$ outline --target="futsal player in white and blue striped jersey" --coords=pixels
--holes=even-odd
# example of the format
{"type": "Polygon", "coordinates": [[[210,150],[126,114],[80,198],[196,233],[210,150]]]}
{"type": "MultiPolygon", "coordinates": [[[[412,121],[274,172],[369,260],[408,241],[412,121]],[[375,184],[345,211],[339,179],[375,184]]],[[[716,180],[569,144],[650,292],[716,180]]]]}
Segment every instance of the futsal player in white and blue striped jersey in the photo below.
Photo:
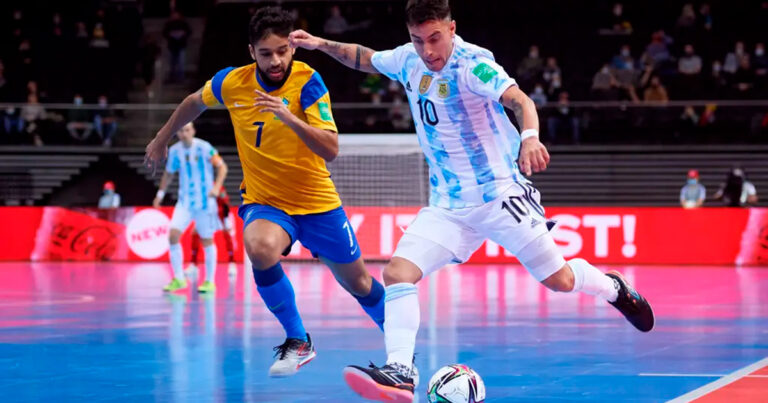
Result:
{"type": "Polygon", "coordinates": [[[159,207],[168,186],[174,175],[178,173],[179,179],[178,200],[174,209],[170,225],[169,244],[170,242],[169,256],[174,278],[163,290],[167,292],[174,292],[187,288],[187,283],[183,271],[183,253],[179,238],[193,220],[203,246],[205,257],[205,280],[198,288],[199,292],[214,292],[217,255],[216,247],[213,241],[214,234],[220,227],[216,198],[221,191],[227,172],[227,166],[214,147],[206,141],[195,137],[195,130],[192,123],[188,123],[177,133],[179,141],[170,147],[165,169],[153,206],[159,207]],[[214,177],[214,167],[217,173],[214,177]]]}
{"type": "Polygon", "coordinates": [[[604,273],[582,259],[565,261],[549,232],[539,193],[525,177],[545,169],[549,161],[547,150],[538,138],[539,124],[535,105],[496,61],[490,51],[466,42],[455,34],[456,23],[452,20],[447,0],[408,0],[406,7],[406,23],[412,42],[392,50],[377,52],[359,45],[332,42],[298,30],[291,34],[292,46],[323,51],[349,67],[366,72],[381,73],[404,85],[409,101],[419,142],[429,165],[431,193],[429,206],[422,209],[406,231],[383,275],[386,285],[385,320],[384,324],[387,364],[381,367],[348,366],[343,373],[349,386],[363,397],[378,400],[410,402],[413,398],[412,360],[420,317],[416,283],[423,277],[451,262],[464,262],[488,238],[514,254],[532,275],[550,289],[563,292],[583,292],[603,298],[616,307],[640,331],[650,331],[655,323],[651,306],[617,273],[604,273]],[[513,111],[522,131],[518,131],[506,116],[505,107],[513,111]]]}

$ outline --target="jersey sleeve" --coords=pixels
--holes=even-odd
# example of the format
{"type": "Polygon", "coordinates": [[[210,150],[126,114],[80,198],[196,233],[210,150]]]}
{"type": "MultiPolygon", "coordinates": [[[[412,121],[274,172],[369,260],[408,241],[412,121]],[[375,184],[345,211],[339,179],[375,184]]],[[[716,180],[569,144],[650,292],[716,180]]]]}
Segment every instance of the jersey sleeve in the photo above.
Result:
{"type": "Polygon", "coordinates": [[[406,44],[390,50],[375,52],[372,56],[371,62],[374,68],[391,79],[402,82],[404,81],[402,74],[407,57],[412,50],[412,45],[406,44]]]}
{"type": "Polygon", "coordinates": [[[180,163],[177,151],[176,153],[174,149],[170,150],[167,162],[166,161],[165,171],[172,174],[178,172],[180,163]]]}
{"type": "Polygon", "coordinates": [[[466,82],[469,90],[476,94],[493,100],[498,102],[505,91],[511,86],[516,85],[516,81],[508,75],[502,67],[490,58],[484,57],[479,57],[471,62],[466,71],[466,82]]]}
{"type": "Polygon", "coordinates": [[[218,152],[218,151],[214,146],[209,143],[207,146],[207,151],[206,149],[207,156],[214,167],[218,167],[224,161],[218,152]]]}
{"type": "Polygon", "coordinates": [[[308,81],[304,85],[301,91],[300,100],[301,106],[307,118],[307,122],[309,125],[320,129],[338,132],[335,122],[332,115],[330,98],[328,90],[323,81],[319,73],[314,72],[308,81]]]}
{"type": "Polygon", "coordinates": [[[214,75],[211,80],[208,80],[205,84],[202,90],[202,99],[206,106],[210,107],[218,105],[225,105],[222,90],[226,76],[235,68],[232,67],[228,67],[221,70],[214,75]]]}

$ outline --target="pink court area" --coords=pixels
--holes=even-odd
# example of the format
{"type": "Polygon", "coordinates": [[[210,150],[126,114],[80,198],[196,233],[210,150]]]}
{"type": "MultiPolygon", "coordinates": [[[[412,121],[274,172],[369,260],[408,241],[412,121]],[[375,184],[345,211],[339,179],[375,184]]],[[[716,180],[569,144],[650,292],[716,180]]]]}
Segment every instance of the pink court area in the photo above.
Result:
{"type": "MultiPolygon", "coordinates": [[[[273,402],[360,401],[344,382],[341,370],[347,365],[381,364],[385,358],[383,337],[354,300],[337,284],[327,268],[315,263],[284,263],[285,270],[294,285],[299,309],[317,347],[318,356],[288,381],[267,378],[274,346],[281,344],[285,334],[259,298],[250,271],[240,266],[236,276],[228,276],[226,264],[218,266],[215,295],[201,295],[191,290],[167,295],[160,290],[171,278],[167,264],[81,263],[22,263],[0,263],[0,395],[7,401],[75,400],[104,401],[168,400],[199,401],[212,400],[273,402]]],[[[658,319],[655,330],[646,334],[636,331],[608,304],[585,295],[558,294],[544,289],[521,267],[513,265],[466,265],[445,268],[420,282],[421,326],[416,345],[416,363],[423,379],[415,394],[424,403],[428,377],[444,364],[465,363],[477,371],[486,383],[489,402],[524,401],[620,401],[768,402],[768,267],[599,266],[604,270],[618,269],[652,304],[658,319]]],[[[381,265],[369,265],[374,276],[381,277],[381,265]]]]}

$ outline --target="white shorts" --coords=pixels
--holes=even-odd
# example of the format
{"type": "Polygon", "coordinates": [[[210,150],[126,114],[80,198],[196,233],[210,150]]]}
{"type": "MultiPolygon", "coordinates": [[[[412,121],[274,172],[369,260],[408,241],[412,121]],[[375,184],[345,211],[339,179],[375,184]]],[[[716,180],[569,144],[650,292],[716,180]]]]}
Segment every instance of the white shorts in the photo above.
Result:
{"type": "Polygon", "coordinates": [[[516,256],[534,277],[540,281],[545,279],[560,269],[565,262],[547,228],[544,210],[540,204],[540,194],[532,185],[525,183],[515,183],[496,199],[481,206],[454,210],[435,207],[426,207],[421,210],[405,232],[393,256],[404,258],[416,264],[422,271],[425,276],[449,263],[460,263],[468,260],[487,238],[492,240],[516,256]]]}
{"type": "Polygon", "coordinates": [[[174,209],[170,225],[171,228],[184,232],[187,228],[192,220],[195,222],[195,228],[197,232],[202,239],[212,239],[215,232],[221,228],[221,224],[218,217],[216,210],[211,211],[201,210],[190,210],[179,204],[177,204],[174,209]]]}

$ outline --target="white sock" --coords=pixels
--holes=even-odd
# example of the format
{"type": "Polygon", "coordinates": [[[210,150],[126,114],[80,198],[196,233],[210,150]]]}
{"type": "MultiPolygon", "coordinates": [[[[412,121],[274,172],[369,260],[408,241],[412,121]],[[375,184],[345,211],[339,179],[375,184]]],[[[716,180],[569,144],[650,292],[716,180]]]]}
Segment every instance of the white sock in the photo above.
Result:
{"type": "Polygon", "coordinates": [[[204,247],[205,259],[205,271],[206,281],[215,282],[215,277],[217,258],[217,250],[215,244],[211,244],[210,246],[204,247]]]}
{"type": "Polygon", "coordinates": [[[183,280],[185,279],[183,272],[183,252],[180,242],[175,244],[170,244],[169,250],[170,262],[172,268],[173,274],[176,279],[183,280]]]}
{"type": "Polygon", "coordinates": [[[410,368],[412,364],[416,338],[420,321],[420,313],[417,288],[414,284],[406,283],[398,283],[386,287],[384,332],[387,355],[387,364],[398,363],[410,368]]]}
{"type": "Polygon", "coordinates": [[[574,286],[572,292],[576,292],[580,291],[590,295],[599,296],[610,302],[616,301],[618,294],[614,281],[604,273],[583,259],[578,258],[567,261],[571,268],[575,277],[574,286]]]}

